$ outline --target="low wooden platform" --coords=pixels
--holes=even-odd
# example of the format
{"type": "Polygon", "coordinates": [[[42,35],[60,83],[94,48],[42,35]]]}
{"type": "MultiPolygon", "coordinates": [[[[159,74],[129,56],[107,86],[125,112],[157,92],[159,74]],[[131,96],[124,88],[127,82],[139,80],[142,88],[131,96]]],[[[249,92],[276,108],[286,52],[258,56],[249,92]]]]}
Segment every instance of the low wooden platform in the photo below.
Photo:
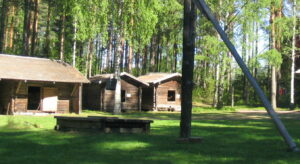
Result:
{"type": "Polygon", "coordinates": [[[109,133],[113,132],[120,133],[146,133],[150,132],[150,124],[154,122],[152,120],[130,119],[121,119],[117,117],[102,117],[98,116],[78,117],[54,116],[57,120],[57,123],[55,127],[55,130],[64,131],[89,131],[100,132],[109,133]]]}

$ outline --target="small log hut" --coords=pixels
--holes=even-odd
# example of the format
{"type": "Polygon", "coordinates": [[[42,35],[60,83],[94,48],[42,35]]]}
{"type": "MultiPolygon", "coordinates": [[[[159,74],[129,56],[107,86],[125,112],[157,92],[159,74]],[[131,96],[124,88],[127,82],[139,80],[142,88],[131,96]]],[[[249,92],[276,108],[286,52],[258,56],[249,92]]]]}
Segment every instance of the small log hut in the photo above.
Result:
{"type": "Polygon", "coordinates": [[[11,114],[25,112],[41,112],[54,113],[52,112],[61,113],[67,113],[71,112],[80,113],[81,109],[81,102],[82,84],[89,82],[80,72],[68,64],[60,61],[40,58],[9,55],[0,54],[0,113],[5,114],[11,114]]]}
{"type": "MultiPolygon", "coordinates": [[[[116,80],[113,74],[101,74],[92,77],[88,80],[92,83],[83,85],[83,107],[88,109],[112,112],[114,108],[114,103],[116,80]]],[[[150,86],[148,84],[143,82],[139,80],[135,77],[125,72],[120,73],[121,83],[121,108],[123,112],[128,111],[140,111],[142,104],[142,88],[150,86]]]]}
{"type": "Polygon", "coordinates": [[[181,109],[181,74],[177,73],[149,73],[149,74],[138,77],[138,79],[144,82],[149,84],[149,87],[145,88],[143,88],[142,107],[143,110],[165,111],[180,111],[181,109]]]}

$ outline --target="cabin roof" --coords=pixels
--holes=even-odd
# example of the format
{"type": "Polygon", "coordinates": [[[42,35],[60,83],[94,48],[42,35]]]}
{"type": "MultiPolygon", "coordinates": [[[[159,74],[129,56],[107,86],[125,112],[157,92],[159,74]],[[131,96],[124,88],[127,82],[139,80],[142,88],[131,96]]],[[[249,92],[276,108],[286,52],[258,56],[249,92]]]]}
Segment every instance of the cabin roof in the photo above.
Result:
{"type": "MultiPolygon", "coordinates": [[[[122,72],[121,74],[120,72],[121,79],[131,82],[135,85],[144,87],[148,87],[149,85],[149,84],[144,82],[140,80],[134,76],[128,73],[124,72],[122,72]]],[[[104,83],[108,80],[113,78],[114,76],[114,74],[99,74],[89,78],[91,82],[96,83],[104,83]]]]}
{"type": "Polygon", "coordinates": [[[76,83],[89,83],[88,79],[83,76],[77,69],[64,62],[56,60],[45,59],[45,58],[30,57],[11,55],[0,54],[0,79],[22,80],[37,81],[59,82],[76,83]]]}
{"type": "Polygon", "coordinates": [[[149,73],[149,74],[138,77],[138,79],[146,83],[148,83],[157,84],[170,79],[175,78],[181,78],[181,74],[179,73],[149,73]]]}

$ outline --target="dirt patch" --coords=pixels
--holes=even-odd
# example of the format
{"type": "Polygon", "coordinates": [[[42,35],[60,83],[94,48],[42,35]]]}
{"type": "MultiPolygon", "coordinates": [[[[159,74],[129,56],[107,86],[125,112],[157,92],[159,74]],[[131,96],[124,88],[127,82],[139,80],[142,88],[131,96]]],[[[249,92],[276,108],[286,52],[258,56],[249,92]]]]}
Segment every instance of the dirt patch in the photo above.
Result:
{"type": "MultiPolygon", "coordinates": [[[[241,110],[239,111],[234,112],[218,113],[199,113],[193,114],[193,119],[196,120],[206,119],[209,120],[217,120],[215,119],[222,120],[234,120],[253,119],[270,119],[270,118],[266,111],[258,111],[252,110],[254,111],[248,110],[241,110]]],[[[300,120],[300,111],[277,111],[278,114],[281,119],[295,119],[300,120]]]]}

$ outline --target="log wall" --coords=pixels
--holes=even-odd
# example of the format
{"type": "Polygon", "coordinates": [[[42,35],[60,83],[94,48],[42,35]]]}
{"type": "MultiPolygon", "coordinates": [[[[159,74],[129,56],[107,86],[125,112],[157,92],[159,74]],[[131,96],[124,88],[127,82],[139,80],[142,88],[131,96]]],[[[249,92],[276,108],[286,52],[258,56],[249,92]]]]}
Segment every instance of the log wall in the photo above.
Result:
{"type": "Polygon", "coordinates": [[[28,104],[28,87],[41,87],[41,105],[42,103],[43,87],[52,87],[57,88],[58,92],[57,112],[63,113],[67,113],[72,111],[76,112],[79,108],[79,92],[78,84],[66,83],[41,82],[28,82],[13,80],[2,80],[0,83],[0,110],[2,114],[9,110],[8,106],[10,106],[13,112],[26,112],[28,104]],[[72,96],[71,94],[74,89],[74,93],[72,96]]]}
{"type": "Polygon", "coordinates": [[[157,86],[156,96],[157,106],[157,110],[173,110],[180,111],[181,107],[181,85],[178,81],[172,80],[163,83],[157,86]],[[175,91],[175,101],[168,101],[168,91],[175,91]]]}
{"type": "MultiPolygon", "coordinates": [[[[95,110],[104,110],[102,111],[112,112],[114,108],[115,92],[114,90],[107,90],[105,89],[105,85],[95,84],[86,84],[85,86],[84,84],[83,95],[83,104],[84,108],[95,110]]],[[[138,110],[139,108],[139,91],[138,87],[124,80],[121,80],[121,90],[125,90],[125,102],[121,102],[121,107],[123,111],[127,111],[138,110]]]]}

